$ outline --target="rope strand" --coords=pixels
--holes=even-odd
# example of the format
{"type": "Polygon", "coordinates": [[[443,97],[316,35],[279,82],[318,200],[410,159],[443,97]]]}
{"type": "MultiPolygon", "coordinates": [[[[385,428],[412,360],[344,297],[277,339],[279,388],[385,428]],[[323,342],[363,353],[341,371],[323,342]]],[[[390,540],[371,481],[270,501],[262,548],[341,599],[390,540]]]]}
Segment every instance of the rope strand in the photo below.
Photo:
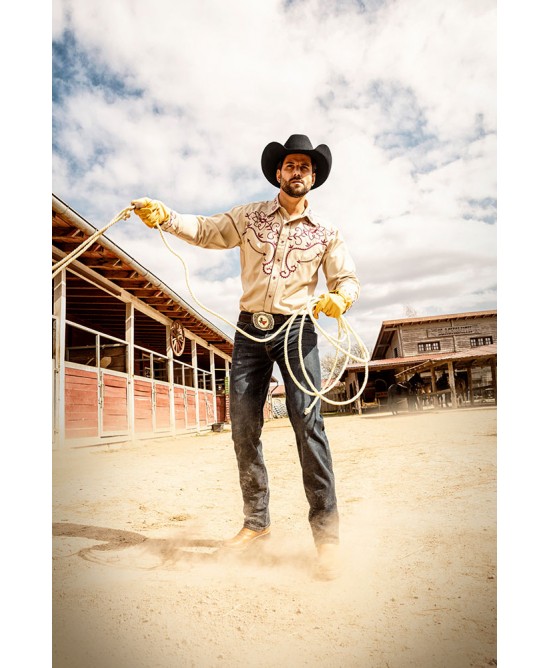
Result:
{"type": "Polygon", "coordinates": [[[52,267],[53,272],[51,277],[53,278],[64,268],[78,257],[102,235],[113,225],[123,219],[128,219],[135,208],[133,205],[124,209],[103,228],[95,232],[86,240],[61,260],[54,264],[52,267]]]}
{"type": "MultiPolygon", "coordinates": [[[[174,250],[167,241],[164,232],[159,228],[162,240],[169,251],[179,259],[183,266],[187,289],[193,299],[199,307],[221,320],[249,339],[261,343],[266,343],[272,341],[286,329],[284,350],[285,362],[288,371],[296,386],[303,392],[315,398],[305,411],[305,414],[309,414],[318,400],[322,399],[329,404],[337,406],[347,405],[357,400],[362,394],[368,382],[368,366],[369,356],[366,347],[356,332],[342,315],[337,319],[339,331],[343,330],[348,341],[348,349],[344,350],[340,345],[342,339],[336,339],[323,329],[314,316],[312,310],[319,298],[315,297],[310,298],[302,308],[292,314],[288,320],[278,329],[264,338],[254,337],[222,316],[201,303],[192,290],[190,283],[187,265],[181,255],[174,250]],[[338,375],[332,383],[323,390],[317,389],[305,368],[302,347],[302,335],[305,319],[307,315],[334,348],[345,355],[345,360],[338,375]],[[365,375],[363,383],[357,393],[350,399],[343,401],[330,400],[326,395],[339,381],[348,363],[352,359],[365,365],[365,375]],[[292,325],[298,317],[301,317],[298,345],[300,366],[305,379],[311,389],[309,390],[297,379],[292,369],[288,356],[289,333],[292,325]],[[361,351],[361,358],[351,353],[351,340],[350,335],[354,337],[361,351]]],[[[333,369],[337,366],[334,360],[333,369]]]]}

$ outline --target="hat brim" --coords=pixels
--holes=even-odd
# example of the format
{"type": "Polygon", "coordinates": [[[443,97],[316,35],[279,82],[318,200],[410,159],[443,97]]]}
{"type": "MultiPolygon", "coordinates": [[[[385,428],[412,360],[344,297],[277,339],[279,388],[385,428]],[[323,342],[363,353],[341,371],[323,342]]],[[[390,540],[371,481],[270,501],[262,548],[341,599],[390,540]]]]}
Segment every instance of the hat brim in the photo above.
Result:
{"type": "Polygon", "coordinates": [[[262,172],[268,181],[278,189],[280,185],[276,177],[277,166],[287,155],[294,154],[302,154],[310,156],[312,160],[316,165],[316,175],[315,182],[311,189],[319,188],[327,179],[330,172],[332,159],[330,151],[327,145],[321,144],[314,149],[288,148],[277,142],[272,142],[265,147],[262,154],[261,161],[262,172]]]}

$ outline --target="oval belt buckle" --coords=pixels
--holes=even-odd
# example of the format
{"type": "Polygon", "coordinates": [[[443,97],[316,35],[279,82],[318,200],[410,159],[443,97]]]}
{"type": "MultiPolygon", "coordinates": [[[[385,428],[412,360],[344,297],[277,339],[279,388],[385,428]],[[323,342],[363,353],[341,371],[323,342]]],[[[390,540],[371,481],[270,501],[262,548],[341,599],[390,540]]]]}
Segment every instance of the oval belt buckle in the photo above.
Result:
{"type": "Polygon", "coordinates": [[[272,330],[274,326],[274,319],[272,314],[263,312],[253,313],[253,323],[255,327],[261,330],[266,331],[272,330]]]}

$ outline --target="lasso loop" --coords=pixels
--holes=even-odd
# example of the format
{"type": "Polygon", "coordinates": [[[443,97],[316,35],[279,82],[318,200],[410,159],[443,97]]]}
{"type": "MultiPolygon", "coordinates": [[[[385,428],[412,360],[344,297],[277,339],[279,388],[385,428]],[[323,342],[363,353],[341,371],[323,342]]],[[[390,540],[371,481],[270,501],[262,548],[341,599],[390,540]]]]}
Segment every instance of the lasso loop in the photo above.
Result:
{"type": "MultiPolygon", "coordinates": [[[[200,308],[221,320],[247,338],[256,342],[265,343],[271,341],[285,331],[284,354],[287,369],[293,381],[300,390],[314,399],[304,412],[308,415],[320,398],[330,405],[339,406],[348,405],[360,398],[368,382],[368,367],[369,355],[366,347],[359,336],[343,316],[337,317],[338,329],[338,336],[335,338],[324,329],[313,315],[313,308],[318,301],[318,297],[311,297],[303,307],[293,313],[280,328],[264,338],[254,337],[200,302],[191,288],[187,263],[169,244],[162,229],[158,227],[161,238],[166,247],[183,264],[186,285],[191,297],[200,308]],[[338,354],[336,354],[325,388],[321,390],[317,388],[305,369],[302,347],[303,328],[308,315],[319,331],[335,350],[344,355],[344,360],[336,377],[334,374],[338,360],[338,354]],[[364,380],[358,392],[352,397],[344,401],[331,400],[326,396],[338,383],[350,360],[363,364],[365,368],[364,380]],[[298,349],[301,370],[308,387],[304,386],[296,377],[291,367],[288,354],[290,329],[297,318],[301,319],[299,328],[298,349]],[[360,351],[360,357],[351,353],[353,337],[360,351]],[[343,343],[347,344],[347,350],[342,347],[343,343]]],[[[116,222],[129,218],[135,207],[129,206],[121,211],[103,228],[95,232],[84,242],[52,267],[52,278],[78,257],[116,222]]]]}

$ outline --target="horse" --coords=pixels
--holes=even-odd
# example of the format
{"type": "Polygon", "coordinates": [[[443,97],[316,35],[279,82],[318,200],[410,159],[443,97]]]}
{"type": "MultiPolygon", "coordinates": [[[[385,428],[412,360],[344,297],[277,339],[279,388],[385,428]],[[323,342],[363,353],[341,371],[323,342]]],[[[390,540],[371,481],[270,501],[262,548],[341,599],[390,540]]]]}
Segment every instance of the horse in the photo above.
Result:
{"type": "Polygon", "coordinates": [[[430,381],[425,381],[417,371],[408,381],[410,383],[412,388],[416,393],[421,394],[429,393],[431,389],[431,385],[430,381]]]}
{"type": "Polygon", "coordinates": [[[431,403],[431,397],[427,396],[431,394],[431,382],[424,380],[417,371],[409,380],[412,389],[415,393],[417,397],[417,404],[419,409],[423,407],[427,403],[431,403]]]}
{"type": "Polygon", "coordinates": [[[458,399],[460,403],[465,403],[468,399],[468,376],[467,372],[457,372],[455,375],[455,386],[458,399]]]}
{"type": "Polygon", "coordinates": [[[411,386],[410,382],[406,381],[401,382],[392,384],[388,389],[388,406],[392,414],[394,415],[398,414],[398,404],[404,398],[407,400],[408,410],[416,410],[416,396],[411,386]]]}
{"type": "MultiPolygon", "coordinates": [[[[445,407],[451,404],[451,397],[448,373],[445,371],[436,381],[436,390],[445,392],[439,398],[441,405],[445,407]],[[449,389],[449,393],[444,391],[449,389]]],[[[457,401],[459,404],[465,402],[467,398],[467,381],[463,376],[456,374],[454,378],[457,401]]]]}

